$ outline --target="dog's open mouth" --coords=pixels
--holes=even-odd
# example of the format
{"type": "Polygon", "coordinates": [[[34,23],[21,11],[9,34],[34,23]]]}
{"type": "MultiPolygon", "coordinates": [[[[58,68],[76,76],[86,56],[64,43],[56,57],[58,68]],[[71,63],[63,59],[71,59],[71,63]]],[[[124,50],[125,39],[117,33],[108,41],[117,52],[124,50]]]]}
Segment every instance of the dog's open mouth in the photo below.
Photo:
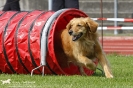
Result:
{"type": "Polygon", "coordinates": [[[72,39],[74,41],[78,40],[83,34],[84,33],[80,33],[77,35],[71,35],[73,36],[72,39]]]}

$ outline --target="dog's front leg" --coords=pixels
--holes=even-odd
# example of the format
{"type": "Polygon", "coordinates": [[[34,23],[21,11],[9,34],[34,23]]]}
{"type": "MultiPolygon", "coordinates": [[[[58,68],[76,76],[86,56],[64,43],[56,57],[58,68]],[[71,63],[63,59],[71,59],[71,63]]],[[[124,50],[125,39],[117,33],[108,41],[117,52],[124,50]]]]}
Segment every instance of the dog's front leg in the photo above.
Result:
{"type": "Polygon", "coordinates": [[[106,58],[105,54],[103,53],[99,53],[97,57],[99,59],[99,63],[100,63],[105,73],[105,76],[108,78],[113,78],[113,77],[109,64],[107,59],[106,58]]]}
{"type": "Polygon", "coordinates": [[[78,63],[78,67],[81,75],[86,76],[87,76],[87,75],[84,70],[83,65],[79,64],[78,63]]]}
{"type": "Polygon", "coordinates": [[[78,55],[78,62],[80,65],[79,66],[81,74],[85,75],[84,74],[83,66],[87,67],[88,69],[93,70],[95,71],[96,69],[96,64],[90,59],[85,56],[81,55],[78,55]]]}

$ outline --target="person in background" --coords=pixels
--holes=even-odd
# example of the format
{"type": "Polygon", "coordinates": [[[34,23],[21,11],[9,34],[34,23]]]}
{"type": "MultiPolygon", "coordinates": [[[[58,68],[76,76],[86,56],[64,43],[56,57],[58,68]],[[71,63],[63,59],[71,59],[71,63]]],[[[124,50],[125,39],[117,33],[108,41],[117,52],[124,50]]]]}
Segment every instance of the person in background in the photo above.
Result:
{"type": "Polygon", "coordinates": [[[55,11],[66,8],[74,8],[79,9],[79,0],[51,0],[53,1],[52,4],[52,10],[55,11]]]}
{"type": "Polygon", "coordinates": [[[14,11],[20,11],[20,7],[19,0],[6,0],[6,3],[3,9],[3,11],[11,11],[9,10],[14,11]]]}

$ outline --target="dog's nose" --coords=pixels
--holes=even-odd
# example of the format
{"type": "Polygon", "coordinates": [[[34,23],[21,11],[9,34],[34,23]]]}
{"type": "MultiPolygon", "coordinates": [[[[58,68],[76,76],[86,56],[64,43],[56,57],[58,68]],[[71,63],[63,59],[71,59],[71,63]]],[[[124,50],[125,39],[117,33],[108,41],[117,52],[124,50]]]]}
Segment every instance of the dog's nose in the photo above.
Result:
{"type": "Polygon", "coordinates": [[[71,36],[73,32],[72,30],[71,30],[68,31],[71,36]]]}

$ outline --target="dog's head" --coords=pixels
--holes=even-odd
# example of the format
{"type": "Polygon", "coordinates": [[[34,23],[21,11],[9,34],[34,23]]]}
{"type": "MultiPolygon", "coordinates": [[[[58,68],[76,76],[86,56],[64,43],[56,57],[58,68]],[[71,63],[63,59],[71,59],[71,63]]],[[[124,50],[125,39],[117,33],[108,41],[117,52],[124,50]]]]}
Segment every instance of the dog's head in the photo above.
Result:
{"type": "Polygon", "coordinates": [[[84,18],[83,17],[79,18],[74,18],[69,22],[67,26],[68,32],[70,35],[71,37],[72,35],[72,40],[75,41],[80,40],[78,39],[82,39],[82,37],[88,35],[90,33],[95,33],[97,30],[98,24],[94,21],[88,17],[84,18]]]}

